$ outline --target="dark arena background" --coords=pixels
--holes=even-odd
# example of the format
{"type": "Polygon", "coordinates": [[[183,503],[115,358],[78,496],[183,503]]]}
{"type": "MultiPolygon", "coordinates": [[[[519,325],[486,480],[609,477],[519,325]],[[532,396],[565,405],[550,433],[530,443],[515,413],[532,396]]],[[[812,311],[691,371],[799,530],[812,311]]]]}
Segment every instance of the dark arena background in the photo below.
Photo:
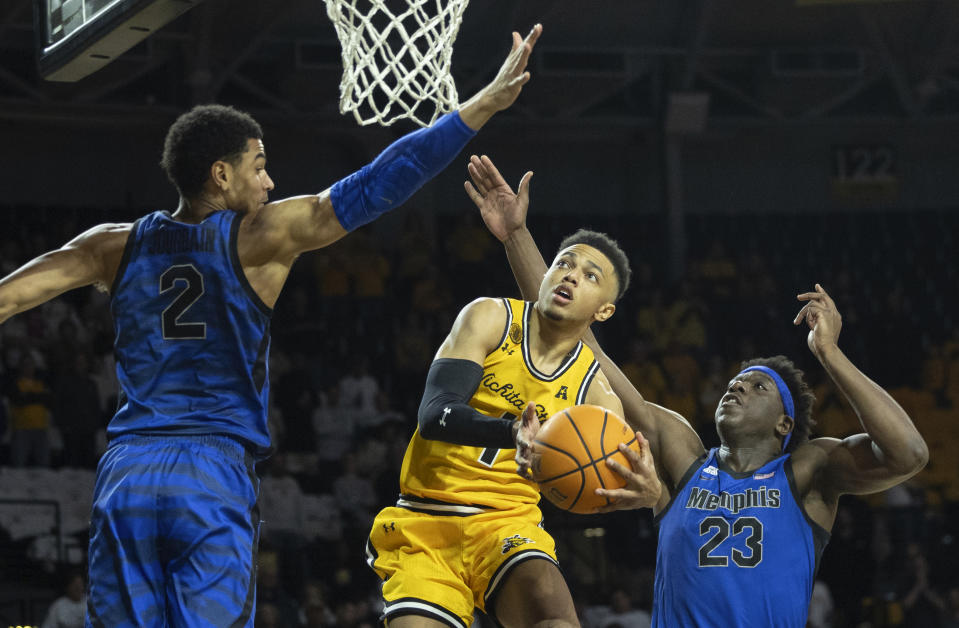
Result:
{"type": "MultiPolygon", "coordinates": [[[[400,461],[413,428],[427,368],[459,309],[477,296],[519,296],[501,246],[486,230],[462,187],[469,153],[489,155],[514,187],[526,170],[534,170],[528,226],[549,259],[564,236],[581,226],[609,233],[631,258],[635,278],[612,319],[594,332],[646,398],[684,414],[708,447],[718,445],[712,411],[742,359],[784,353],[804,368],[817,396],[815,435],[841,437],[861,430],[856,418],[806,346],[806,328],[793,326],[798,294],[820,282],[844,315],[840,347],[907,410],[930,447],[930,462],[920,475],[882,494],[844,497],[818,572],[810,627],[959,626],[959,332],[957,326],[959,271],[959,4],[953,0],[846,2],[839,0],[474,0],[465,12],[451,65],[461,99],[491,79],[509,46],[509,31],[545,25],[530,63],[531,80],[515,105],[492,120],[448,168],[401,208],[330,247],[300,258],[274,310],[271,427],[277,453],[260,467],[262,512],[257,626],[374,626],[378,612],[378,580],[365,564],[364,545],[374,512],[395,501],[400,461]]],[[[5,0],[0,13],[0,276],[101,222],[126,222],[155,209],[175,209],[178,197],[158,165],[165,131],[178,114],[200,102],[226,103],[253,113],[264,129],[275,198],[318,192],[365,163],[413,124],[362,127],[336,110],[342,68],[339,43],[320,0],[210,0],[198,2],[98,70],[74,82],[47,81],[38,66],[38,29],[47,1],[5,0]]],[[[0,329],[0,626],[39,625],[74,573],[84,574],[93,474],[116,397],[109,298],[87,287],[8,320],[0,329]],[[11,385],[31,361],[43,386],[36,400],[51,452],[49,467],[21,460],[10,447],[16,401],[11,385]]],[[[544,513],[585,626],[607,626],[604,617],[650,608],[657,532],[649,510],[590,516],[564,514],[544,503],[544,513]]]]}

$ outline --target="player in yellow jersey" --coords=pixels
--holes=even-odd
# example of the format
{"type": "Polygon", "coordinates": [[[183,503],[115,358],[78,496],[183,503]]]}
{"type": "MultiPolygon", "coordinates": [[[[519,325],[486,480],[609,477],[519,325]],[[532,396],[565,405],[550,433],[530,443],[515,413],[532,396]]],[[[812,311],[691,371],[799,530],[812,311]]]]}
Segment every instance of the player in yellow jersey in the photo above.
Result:
{"type": "Polygon", "coordinates": [[[463,308],[431,365],[418,415],[418,428],[409,445],[401,468],[399,501],[376,516],[367,547],[368,563],[384,581],[385,620],[390,628],[448,626],[469,627],[477,607],[508,628],[579,626],[572,599],[557,563],[553,540],[542,527],[537,485],[517,474],[515,443],[521,422],[543,421],[563,408],[582,403],[601,405],[621,414],[622,407],[582,337],[592,322],[606,320],[615,313],[615,303],[627,287],[630,271],[627,258],[617,244],[604,234],[582,230],[566,238],[541,284],[537,301],[531,303],[509,299],[479,298],[463,308]]]}

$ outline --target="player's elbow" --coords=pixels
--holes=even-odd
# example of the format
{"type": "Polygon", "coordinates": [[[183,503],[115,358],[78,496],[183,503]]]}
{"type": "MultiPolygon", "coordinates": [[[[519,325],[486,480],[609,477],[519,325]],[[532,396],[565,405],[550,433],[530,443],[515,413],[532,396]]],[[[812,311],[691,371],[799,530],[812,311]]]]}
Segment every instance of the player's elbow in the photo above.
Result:
{"type": "Polygon", "coordinates": [[[429,440],[438,440],[440,436],[441,427],[440,423],[443,416],[443,404],[437,399],[428,399],[424,398],[421,402],[418,410],[417,419],[419,433],[422,438],[429,440]]]}
{"type": "Polygon", "coordinates": [[[0,301],[0,324],[2,324],[18,312],[17,303],[5,301],[0,301]]]}
{"type": "Polygon", "coordinates": [[[929,460],[929,451],[927,443],[921,436],[917,435],[913,442],[909,448],[911,473],[916,473],[924,468],[927,464],[929,460]]]}
{"type": "Polygon", "coordinates": [[[419,435],[426,440],[438,440],[438,425],[436,421],[431,421],[421,415],[418,418],[418,423],[419,435]]]}
{"type": "Polygon", "coordinates": [[[923,438],[918,434],[913,438],[909,439],[899,446],[895,457],[887,457],[887,463],[897,475],[907,476],[911,476],[923,469],[929,461],[929,453],[928,446],[923,438]]]}

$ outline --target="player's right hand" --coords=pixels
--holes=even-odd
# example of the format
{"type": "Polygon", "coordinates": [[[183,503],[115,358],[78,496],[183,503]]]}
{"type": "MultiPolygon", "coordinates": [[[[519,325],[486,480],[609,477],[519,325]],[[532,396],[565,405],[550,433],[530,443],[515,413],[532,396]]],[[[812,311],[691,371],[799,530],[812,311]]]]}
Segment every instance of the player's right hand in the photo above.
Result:
{"type": "Polygon", "coordinates": [[[522,477],[533,480],[530,470],[532,459],[532,447],[534,439],[540,428],[540,423],[535,410],[534,402],[529,402],[524,410],[521,419],[514,425],[514,439],[516,446],[516,452],[514,459],[518,465],[517,472],[522,477]]]}
{"type": "Polygon", "coordinates": [[[596,489],[596,494],[608,498],[612,504],[598,508],[596,512],[603,513],[656,506],[662,494],[662,485],[656,472],[655,465],[648,441],[637,431],[636,436],[640,449],[638,453],[621,443],[619,449],[629,461],[631,469],[628,469],[611,458],[606,459],[607,466],[626,480],[626,486],[619,489],[596,489]]]}
{"type": "Polygon", "coordinates": [[[797,299],[806,303],[794,319],[794,325],[799,325],[805,320],[810,330],[807,337],[807,344],[816,357],[822,362],[825,354],[828,349],[836,347],[842,324],[842,318],[833,300],[826,292],[819,283],[816,283],[813,291],[797,295],[797,299]]]}
{"type": "Polygon", "coordinates": [[[500,241],[504,241],[515,231],[524,227],[529,203],[529,186],[533,172],[529,171],[525,173],[518,186],[518,193],[514,192],[502,176],[489,157],[472,155],[467,167],[472,183],[468,181],[464,182],[465,191],[480,211],[482,219],[492,234],[500,241]]]}

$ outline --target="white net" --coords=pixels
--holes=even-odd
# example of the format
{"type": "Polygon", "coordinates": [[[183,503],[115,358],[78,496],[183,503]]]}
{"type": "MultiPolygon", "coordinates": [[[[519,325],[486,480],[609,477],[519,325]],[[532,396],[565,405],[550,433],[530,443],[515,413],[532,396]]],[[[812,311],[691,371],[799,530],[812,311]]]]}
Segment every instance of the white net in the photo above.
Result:
{"type": "Polygon", "coordinates": [[[376,123],[387,126],[400,119],[410,118],[422,126],[428,126],[441,115],[458,107],[458,95],[450,72],[452,49],[468,0],[325,0],[328,15],[333,23],[342,48],[343,76],[341,81],[339,111],[344,114],[350,111],[361,125],[376,123]]]}

